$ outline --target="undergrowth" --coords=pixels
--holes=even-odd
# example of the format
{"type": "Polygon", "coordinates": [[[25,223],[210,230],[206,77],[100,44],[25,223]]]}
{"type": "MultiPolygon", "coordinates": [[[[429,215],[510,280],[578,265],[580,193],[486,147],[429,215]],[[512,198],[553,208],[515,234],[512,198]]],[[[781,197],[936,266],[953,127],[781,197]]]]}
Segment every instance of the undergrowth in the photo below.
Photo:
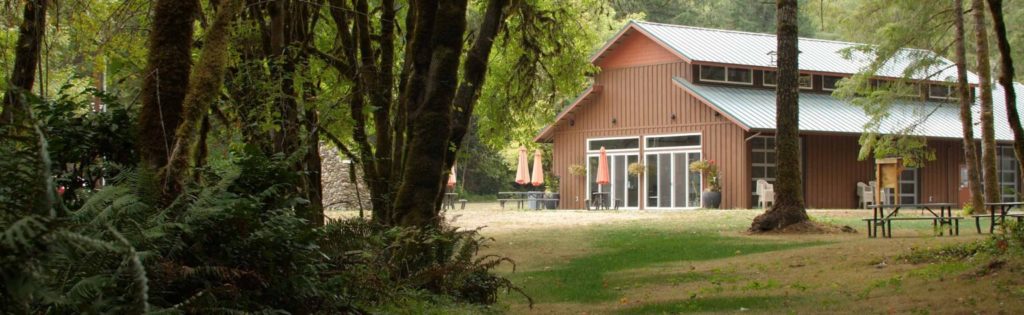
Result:
{"type": "Polygon", "coordinates": [[[51,164],[43,131],[30,127],[5,127],[0,134],[0,165],[7,177],[0,190],[0,313],[36,314],[121,313],[293,313],[297,314],[390,313],[399,309],[419,309],[427,313],[441,313],[466,305],[469,309],[489,310],[500,292],[519,291],[509,280],[495,275],[491,269],[502,263],[512,263],[507,258],[477,254],[489,241],[475,230],[461,231],[447,225],[431,228],[382,227],[362,220],[333,221],[314,229],[293,210],[307,201],[297,196],[291,159],[282,156],[266,157],[250,147],[233,152],[227,167],[203,170],[204,184],[193,184],[167,207],[157,207],[159,195],[151,173],[144,170],[126,170],[70,209],[62,203],[46,166],[51,164]]]}

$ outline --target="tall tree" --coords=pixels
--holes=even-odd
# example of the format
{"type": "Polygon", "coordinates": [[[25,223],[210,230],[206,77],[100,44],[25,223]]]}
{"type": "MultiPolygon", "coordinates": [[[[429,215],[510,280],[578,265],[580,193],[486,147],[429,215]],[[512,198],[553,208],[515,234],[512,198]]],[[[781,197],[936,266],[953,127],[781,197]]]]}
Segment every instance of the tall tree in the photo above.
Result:
{"type": "Polygon", "coordinates": [[[1016,94],[1013,80],[1015,72],[1011,50],[1011,46],[1008,38],[1003,11],[1003,0],[988,0],[989,8],[991,14],[993,18],[993,27],[997,44],[1000,54],[1000,70],[998,78],[999,83],[1003,86],[1005,107],[1006,109],[1008,121],[1014,136],[1014,141],[1013,146],[1018,163],[1019,169],[1024,170],[1024,128],[1022,128],[1016,102],[1016,94]]]}
{"type": "Polygon", "coordinates": [[[184,100],[188,90],[192,63],[191,49],[193,44],[194,23],[199,10],[199,0],[157,0],[154,6],[148,45],[147,64],[142,89],[142,107],[139,113],[138,144],[143,167],[154,171],[166,166],[172,146],[175,142],[175,132],[181,121],[184,100]]]}
{"type": "Polygon", "coordinates": [[[796,0],[776,0],[777,38],[777,49],[778,83],[776,89],[776,122],[777,180],[775,184],[775,202],[769,210],[755,218],[751,226],[750,231],[765,231],[781,229],[793,224],[810,221],[804,206],[802,181],[799,166],[799,105],[798,78],[799,74],[798,63],[798,26],[797,19],[798,5],[796,0]]]}
{"type": "MultiPolygon", "coordinates": [[[[985,202],[1000,202],[1000,190],[996,165],[996,146],[994,132],[994,124],[991,73],[989,57],[989,47],[985,14],[985,0],[972,0],[972,13],[975,22],[974,27],[976,43],[977,70],[980,83],[980,114],[982,149],[982,174],[985,202]]],[[[979,208],[976,210],[984,210],[979,208]]]]}
{"type": "Polygon", "coordinates": [[[0,112],[0,126],[7,124],[19,123],[27,114],[29,105],[25,97],[25,93],[30,93],[35,82],[36,69],[40,59],[40,50],[45,33],[47,0],[30,0],[24,2],[23,16],[15,49],[15,61],[8,88],[4,95],[2,112],[0,112]]]}
{"type": "Polygon", "coordinates": [[[959,108],[963,139],[965,162],[968,172],[968,183],[971,196],[971,204],[973,209],[980,210],[984,209],[984,200],[981,185],[981,178],[976,147],[974,139],[972,111],[972,99],[970,95],[970,89],[967,75],[968,71],[966,64],[967,60],[964,15],[962,0],[954,0],[955,44],[955,63],[958,74],[958,80],[959,108]]]}
{"type": "Polygon", "coordinates": [[[195,139],[202,136],[198,130],[211,105],[219,96],[229,55],[228,46],[233,23],[232,20],[240,7],[242,0],[227,0],[222,2],[214,22],[207,32],[198,64],[191,75],[190,85],[183,103],[183,110],[180,124],[175,131],[175,139],[167,165],[162,168],[160,173],[165,192],[174,195],[181,191],[188,174],[191,164],[189,159],[193,157],[192,151],[195,146],[195,139]]]}

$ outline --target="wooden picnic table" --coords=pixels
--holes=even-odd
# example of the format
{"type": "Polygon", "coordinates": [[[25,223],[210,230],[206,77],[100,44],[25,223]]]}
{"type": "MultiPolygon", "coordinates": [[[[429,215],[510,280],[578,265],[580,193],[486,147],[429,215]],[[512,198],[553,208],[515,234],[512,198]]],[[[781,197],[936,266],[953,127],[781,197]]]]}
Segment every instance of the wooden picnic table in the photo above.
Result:
{"type": "Polygon", "coordinates": [[[541,191],[519,191],[517,192],[499,192],[497,200],[502,208],[504,208],[506,203],[513,202],[521,209],[529,202],[536,202],[536,209],[553,208],[557,208],[557,205],[560,199],[558,193],[548,193],[541,191]],[[549,206],[550,203],[554,206],[549,206]]]}
{"type": "Polygon", "coordinates": [[[993,233],[995,225],[1004,225],[1006,216],[1016,217],[1019,223],[1024,219],[1024,214],[1009,214],[1010,210],[1024,206],[1024,202],[1002,202],[998,203],[985,203],[989,210],[989,214],[972,215],[975,219],[977,232],[981,235],[980,221],[982,217],[990,217],[990,227],[989,234],[993,233]]]}
{"type": "Polygon", "coordinates": [[[442,209],[450,209],[455,210],[455,205],[457,201],[461,204],[462,209],[465,209],[466,199],[458,199],[458,193],[446,193],[443,200],[442,209]]]}
{"type": "Polygon", "coordinates": [[[877,237],[877,230],[881,225],[882,231],[882,237],[892,238],[892,221],[903,220],[931,220],[934,227],[938,227],[937,231],[941,237],[943,235],[942,228],[948,225],[950,236],[959,235],[959,223],[960,217],[954,217],[951,209],[957,205],[951,203],[928,203],[924,204],[893,204],[873,205],[869,207],[873,209],[873,217],[865,220],[868,226],[868,234],[869,238],[877,237]],[[932,217],[897,217],[900,209],[909,207],[927,211],[932,217]],[[934,210],[938,208],[938,213],[934,210]]]}

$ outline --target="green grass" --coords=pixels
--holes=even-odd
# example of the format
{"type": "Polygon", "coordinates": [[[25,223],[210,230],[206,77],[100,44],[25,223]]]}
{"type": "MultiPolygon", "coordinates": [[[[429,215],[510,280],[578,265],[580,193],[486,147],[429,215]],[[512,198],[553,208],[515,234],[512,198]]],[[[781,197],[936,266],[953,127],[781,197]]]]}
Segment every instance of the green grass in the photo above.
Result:
{"type": "Polygon", "coordinates": [[[742,297],[732,297],[694,298],[687,300],[642,305],[618,311],[617,314],[671,314],[705,312],[737,312],[742,310],[748,310],[762,312],[767,309],[776,309],[784,306],[785,302],[791,298],[776,296],[744,296],[742,297]]]}
{"type": "Polygon", "coordinates": [[[715,275],[683,273],[656,278],[652,277],[635,278],[623,277],[613,273],[662,264],[709,260],[748,254],[822,244],[821,242],[791,242],[765,241],[723,236],[709,232],[686,232],[646,227],[620,227],[594,230],[594,247],[599,248],[600,252],[574,259],[566,264],[548,269],[512,274],[514,281],[519,284],[538,302],[598,302],[616,300],[619,296],[618,291],[649,282],[694,281],[706,279],[715,275]]]}

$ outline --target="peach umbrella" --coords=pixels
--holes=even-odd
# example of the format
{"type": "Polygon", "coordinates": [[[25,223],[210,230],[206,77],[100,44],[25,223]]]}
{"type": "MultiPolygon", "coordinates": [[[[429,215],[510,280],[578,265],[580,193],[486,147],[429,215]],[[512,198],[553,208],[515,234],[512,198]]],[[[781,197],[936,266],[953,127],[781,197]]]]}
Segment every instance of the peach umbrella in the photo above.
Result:
{"type": "Polygon", "coordinates": [[[600,154],[598,164],[596,183],[599,185],[606,185],[610,183],[610,173],[609,169],[608,160],[605,148],[602,146],[600,149],[600,154]]]}
{"type": "Polygon", "coordinates": [[[454,185],[455,187],[457,181],[456,176],[456,168],[454,164],[453,163],[447,183],[448,188],[454,188],[454,185]]]}
{"type": "Polygon", "coordinates": [[[527,150],[524,146],[520,146],[519,151],[517,173],[515,181],[517,184],[524,185],[530,181],[529,175],[527,154],[527,150]]]}
{"type": "Polygon", "coordinates": [[[536,187],[542,185],[544,182],[543,168],[542,161],[542,152],[539,148],[535,152],[533,168],[531,184],[536,187]]]}

